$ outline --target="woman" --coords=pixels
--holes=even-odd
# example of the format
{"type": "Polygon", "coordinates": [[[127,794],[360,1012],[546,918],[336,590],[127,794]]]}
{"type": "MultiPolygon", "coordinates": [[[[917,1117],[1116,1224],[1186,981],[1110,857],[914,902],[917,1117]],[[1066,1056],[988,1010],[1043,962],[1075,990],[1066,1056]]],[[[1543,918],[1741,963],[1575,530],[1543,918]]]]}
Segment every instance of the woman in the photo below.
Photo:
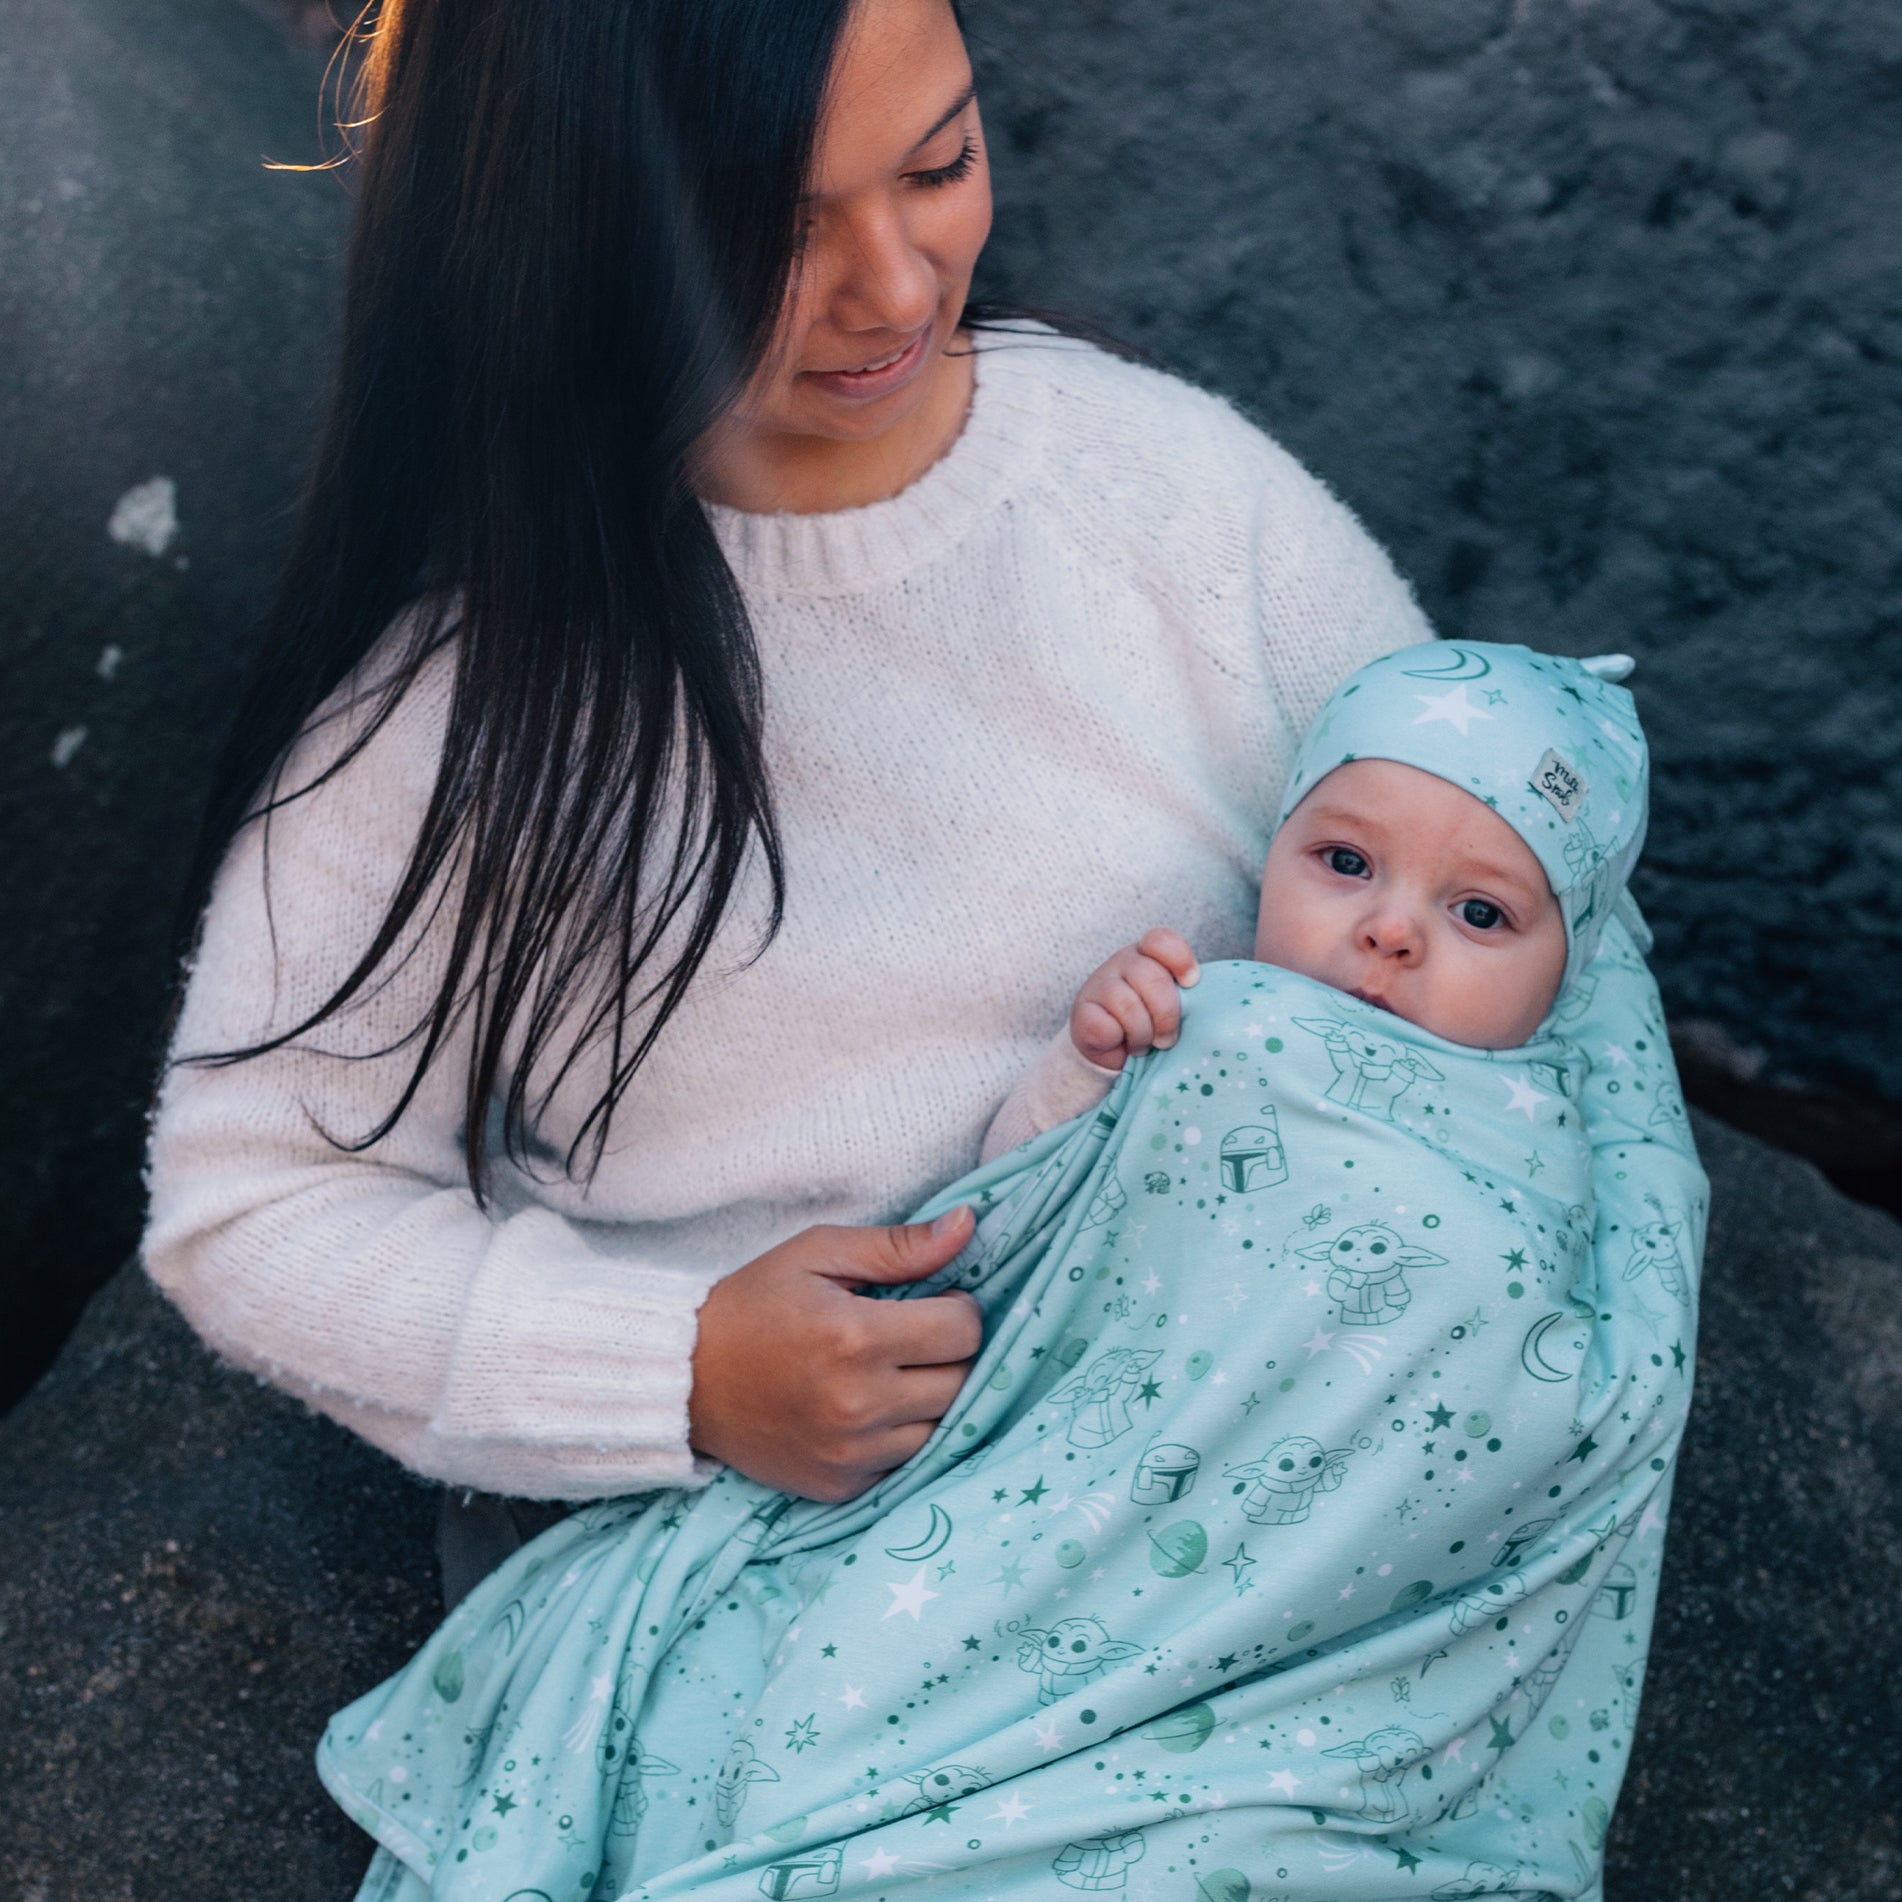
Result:
{"type": "MultiPolygon", "coordinates": [[[[972,1162],[996,1102],[1063,1015],[1075,973],[1165,919],[1210,959],[1247,953],[1255,885],[1292,739],[1342,674],[1427,632],[1407,589],[1343,507],[1225,404],[1045,328],[987,328],[965,299],[991,213],[981,122],[951,0],[583,0],[557,9],[385,0],[371,43],[363,175],[339,383],[298,546],[214,805],[203,862],[210,895],[154,1126],[148,1268],[209,1341],[437,1481],[496,1499],[570,1501],[706,1480],[722,1464],[815,1499],[851,1498],[925,1442],[979,1347],[966,1298],[873,1304],[853,1290],[931,1273],[969,1236],[963,1211],[933,1230],[886,1226],[972,1162]]],[[[448,1529],[451,1594],[536,1522],[529,1507],[448,1529]]]]}

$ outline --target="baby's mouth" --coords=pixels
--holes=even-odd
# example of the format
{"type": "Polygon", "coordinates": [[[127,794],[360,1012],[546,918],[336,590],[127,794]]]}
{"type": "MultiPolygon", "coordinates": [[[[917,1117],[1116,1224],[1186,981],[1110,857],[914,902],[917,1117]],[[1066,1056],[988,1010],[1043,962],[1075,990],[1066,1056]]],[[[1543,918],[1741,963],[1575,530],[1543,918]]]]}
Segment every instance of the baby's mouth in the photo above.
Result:
{"type": "Polygon", "coordinates": [[[1380,1009],[1390,1014],[1396,1014],[1393,1007],[1381,997],[1364,989],[1356,987],[1349,990],[1348,994],[1363,1002],[1380,1009]]]}

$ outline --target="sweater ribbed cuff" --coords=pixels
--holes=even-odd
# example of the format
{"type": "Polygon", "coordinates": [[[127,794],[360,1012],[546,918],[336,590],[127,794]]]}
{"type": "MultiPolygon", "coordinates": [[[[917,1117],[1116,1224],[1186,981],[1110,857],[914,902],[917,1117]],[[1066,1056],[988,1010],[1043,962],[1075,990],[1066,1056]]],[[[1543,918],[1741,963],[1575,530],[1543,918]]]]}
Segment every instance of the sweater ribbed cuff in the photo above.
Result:
{"type": "Polygon", "coordinates": [[[1042,1131],[1053,1128],[1087,1111],[1101,1101],[1122,1071],[1094,1063],[1077,1049],[1066,1029],[1050,1042],[1028,1073],[1025,1086],[1033,1117],[1042,1131]]]}
{"type": "Polygon", "coordinates": [[[1043,1049],[1000,1108],[989,1127],[982,1148],[982,1159],[986,1162],[1087,1111],[1103,1099],[1120,1072],[1094,1063],[1077,1050],[1066,1028],[1043,1049]]]}
{"type": "Polygon", "coordinates": [[[526,1447],[597,1447],[609,1455],[643,1453],[682,1473],[690,1470],[687,1411],[697,1310],[708,1288],[703,1277],[596,1256],[557,1215],[532,1209],[502,1224],[470,1290],[442,1397],[429,1431],[442,1440],[512,1442],[526,1447]]]}

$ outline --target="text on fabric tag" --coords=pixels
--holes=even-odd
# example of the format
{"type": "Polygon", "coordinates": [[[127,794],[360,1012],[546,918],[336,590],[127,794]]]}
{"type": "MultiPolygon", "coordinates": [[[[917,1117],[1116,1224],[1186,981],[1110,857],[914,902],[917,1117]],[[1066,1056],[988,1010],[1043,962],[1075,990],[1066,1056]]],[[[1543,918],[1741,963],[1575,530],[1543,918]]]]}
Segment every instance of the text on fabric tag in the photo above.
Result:
{"type": "Polygon", "coordinates": [[[1554,749],[1547,749],[1530,779],[1532,788],[1543,796],[1564,821],[1573,822],[1589,790],[1588,785],[1573,767],[1554,749]]]}

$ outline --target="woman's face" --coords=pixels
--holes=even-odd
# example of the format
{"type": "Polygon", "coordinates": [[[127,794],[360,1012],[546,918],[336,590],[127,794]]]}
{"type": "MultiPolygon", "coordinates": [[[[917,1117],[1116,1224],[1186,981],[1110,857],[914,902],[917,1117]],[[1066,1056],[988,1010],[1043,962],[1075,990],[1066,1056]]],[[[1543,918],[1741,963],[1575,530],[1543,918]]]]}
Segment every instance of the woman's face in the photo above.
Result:
{"type": "Polygon", "coordinates": [[[948,0],[857,0],[841,40],[816,141],[800,255],[772,349],[719,431],[717,450],[782,458],[827,444],[861,444],[916,425],[944,402],[951,386],[968,393],[968,363],[947,356],[992,217],[989,178],[971,67],[948,0]]]}

